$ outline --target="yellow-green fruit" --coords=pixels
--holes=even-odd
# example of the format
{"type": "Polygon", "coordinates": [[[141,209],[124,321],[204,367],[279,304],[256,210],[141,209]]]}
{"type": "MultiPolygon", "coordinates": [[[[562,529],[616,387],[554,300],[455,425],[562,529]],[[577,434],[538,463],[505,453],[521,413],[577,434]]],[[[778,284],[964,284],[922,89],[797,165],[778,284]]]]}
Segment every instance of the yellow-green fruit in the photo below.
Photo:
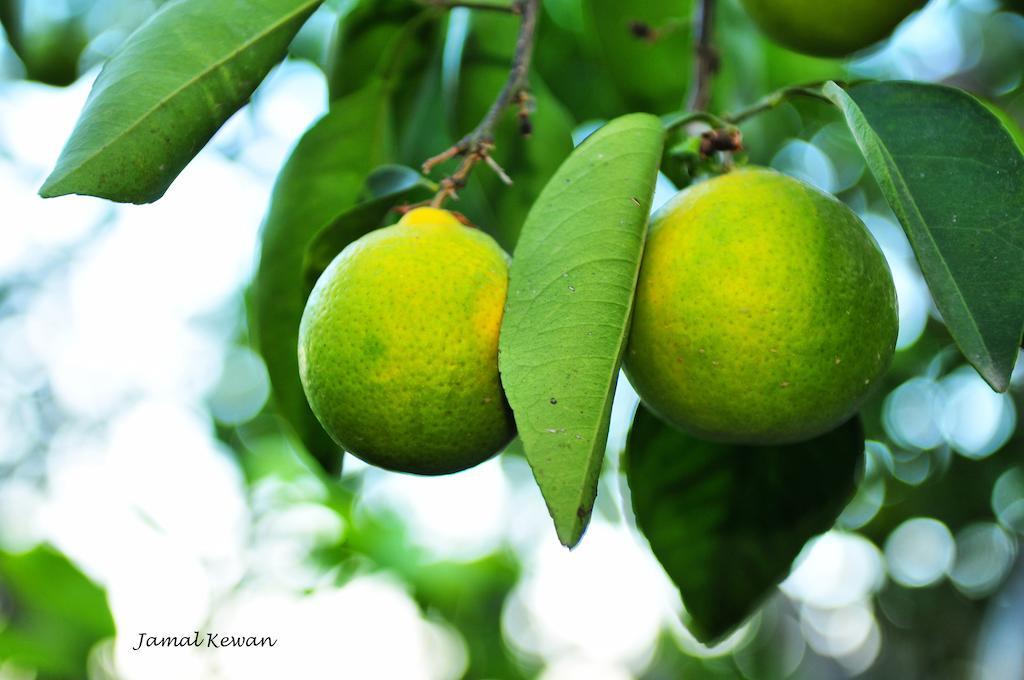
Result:
{"type": "Polygon", "coordinates": [[[302,383],[313,412],[339,445],[364,461],[391,470],[422,474],[446,474],[479,464],[502,449],[515,435],[514,423],[500,384],[498,369],[498,338],[508,286],[508,256],[489,235],[459,222],[450,212],[422,207],[406,214],[396,225],[375,231],[350,244],[335,258],[317,282],[304,310],[299,333],[299,366],[302,383]]]}
{"type": "Polygon", "coordinates": [[[825,433],[853,415],[872,386],[886,370],[894,350],[898,326],[895,290],[885,259],[861,220],[840,201],[792,178],[764,169],[745,169],[698,184],[680,193],[654,216],[641,265],[625,365],[627,375],[643,401],[663,418],[698,436],[719,441],[752,444],[786,443],[804,440],[825,433]]]}
{"type": "Polygon", "coordinates": [[[765,34],[786,47],[805,54],[828,57],[841,57],[874,44],[892,33],[896,26],[912,12],[925,4],[925,0],[742,0],[747,11],[765,34]]]}

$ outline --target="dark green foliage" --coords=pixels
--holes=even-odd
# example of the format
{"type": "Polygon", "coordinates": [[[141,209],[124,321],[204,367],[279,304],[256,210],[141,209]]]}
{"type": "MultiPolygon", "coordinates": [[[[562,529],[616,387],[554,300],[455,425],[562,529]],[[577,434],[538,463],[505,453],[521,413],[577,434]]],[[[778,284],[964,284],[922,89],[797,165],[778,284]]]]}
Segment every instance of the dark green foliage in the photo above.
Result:
{"type": "Polygon", "coordinates": [[[856,471],[864,450],[864,436],[857,418],[826,435],[799,444],[759,447],[703,442],[661,421],[642,406],[634,418],[624,464],[638,526],[650,542],[651,548],[680,590],[690,619],[689,628],[705,643],[717,641],[744,621],[787,574],[806,540],[829,529],[853,492],[856,471]]]}

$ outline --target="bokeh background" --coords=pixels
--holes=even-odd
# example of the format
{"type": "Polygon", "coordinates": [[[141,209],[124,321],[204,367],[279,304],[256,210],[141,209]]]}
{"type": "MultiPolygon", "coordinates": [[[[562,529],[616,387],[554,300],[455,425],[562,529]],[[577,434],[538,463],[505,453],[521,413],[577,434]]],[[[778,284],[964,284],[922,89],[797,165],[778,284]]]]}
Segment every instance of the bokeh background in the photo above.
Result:
{"type": "MultiPolygon", "coordinates": [[[[894,367],[864,415],[870,440],[860,489],[834,529],[811,542],[758,616],[714,649],[698,645],[680,623],[681,599],[636,531],[617,463],[637,397],[623,380],[616,395],[608,459],[592,524],[580,546],[571,553],[560,547],[525,459],[514,449],[472,470],[440,479],[385,473],[347,457],[341,482],[318,474],[273,411],[265,368],[249,343],[243,304],[273,177],[301,133],[326,110],[333,34],[351,3],[337,2],[319,9],[281,64],[155,206],[121,206],[77,196],[43,202],[35,192],[55,160],[104,58],[160,4],[149,0],[0,0],[0,12],[21,11],[11,35],[0,39],[0,679],[324,678],[604,680],[698,678],[1024,678],[1024,435],[1020,431],[1024,362],[1018,366],[1009,395],[993,394],[955,350],[935,311],[904,237],[835,113],[815,102],[787,104],[744,127],[750,157],[836,193],[862,216],[885,251],[899,292],[900,331],[894,367]],[[140,633],[189,635],[196,630],[279,637],[274,650],[133,649],[140,633]]],[[[718,40],[725,61],[714,92],[719,110],[734,109],[781,85],[838,77],[899,78],[951,83],[996,102],[1019,121],[1024,115],[1024,17],[992,0],[935,0],[901,26],[891,41],[845,63],[805,58],[763,42],[732,0],[722,0],[718,40]]],[[[602,119],[636,108],[665,113],[683,101],[689,58],[688,2],[612,3],[587,0],[546,0],[537,70],[581,137],[602,119]],[[654,44],[631,35],[630,20],[645,20],[661,34],[654,44]]],[[[476,18],[460,9],[449,18],[445,50],[466,36],[476,18]]],[[[656,205],[675,191],[662,177],[656,205]]]]}

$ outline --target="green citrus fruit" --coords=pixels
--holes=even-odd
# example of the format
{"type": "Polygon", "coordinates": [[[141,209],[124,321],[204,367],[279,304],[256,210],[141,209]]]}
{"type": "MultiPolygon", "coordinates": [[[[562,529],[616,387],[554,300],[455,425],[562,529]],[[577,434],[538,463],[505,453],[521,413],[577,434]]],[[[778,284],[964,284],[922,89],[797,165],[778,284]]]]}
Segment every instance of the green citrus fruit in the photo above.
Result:
{"type": "Polygon", "coordinates": [[[421,207],[406,214],[396,225],[374,231],[349,245],[331,263],[316,283],[304,310],[299,333],[299,367],[301,380],[313,412],[339,445],[364,461],[387,469],[420,474],[447,474],[476,465],[500,451],[515,435],[514,423],[500,384],[498,369],[498,338],[508,286],[508,255],[487,234],[459,222],[449,211],[421,207]]]}
{"type": "Polygon", "coordinates": [[[902,20],[912,12],[925,4],[924,0],[742,0],[747,11],[765,34],[786,47],[805,54],[828,57],[841,57],[869,46],[888,36],[902,20]]]}
{"type": "Polygon", "coordinates": [[[840,201],[804,183],[767,169],[742,169],[682,191],[653,217],[640,272],[624,367],[641,400],[662,417],[695,435],[718,441],[748,444],[790,443],[825,433],[852,416],[891,360],[898,328],[895,290],[885,259],[861,220],[840,201]]]}

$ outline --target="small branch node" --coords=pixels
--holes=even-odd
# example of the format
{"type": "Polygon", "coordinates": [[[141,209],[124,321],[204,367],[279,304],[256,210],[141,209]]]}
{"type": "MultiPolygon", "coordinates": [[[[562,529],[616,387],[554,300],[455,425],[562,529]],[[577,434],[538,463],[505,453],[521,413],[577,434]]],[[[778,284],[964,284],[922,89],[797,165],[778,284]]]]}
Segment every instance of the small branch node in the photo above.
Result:
{"type": "Polygon", "coordinates": [[[422,166],[423,174],[428,174],[439,165],[459,156],[462,160],[455,173],[441,181],[439,191],[430,204],[435,207],[441,207],[448,198],[457,198],[457,191],[465,186],[468,177],[474,166],[483,160],[505,184],[512,184],[512,179],[491,156],[494,145],[494,133],[503,113],[511,106],[516,105],[520,131],[524,136],[532,133],[532,125],[529,116],[534,106],[528,90],[528,78],[538,16],[540,0],[514,0],[511,6],[514,12],[521,17],[521,24],[507,81],[481,121],[474,129],[455,144],[444,151],[426,160],[422,166]]]}
{"type": "Polygon", "coordinates": [[[701,134],[700,143],[700,153],[702,158],[708,158],[717,152],[733,152],[743,150],[742,139],[742,135],[739,129],[735,128],[710,129],[701,134]]]}
{"type": "Polygon", "coordinates": [[[490,167],[503,183],[509,186],[513,184],[513,180],[499,164],[489,155],[485,155],[484,160],[489,167],[490,167]]]}

